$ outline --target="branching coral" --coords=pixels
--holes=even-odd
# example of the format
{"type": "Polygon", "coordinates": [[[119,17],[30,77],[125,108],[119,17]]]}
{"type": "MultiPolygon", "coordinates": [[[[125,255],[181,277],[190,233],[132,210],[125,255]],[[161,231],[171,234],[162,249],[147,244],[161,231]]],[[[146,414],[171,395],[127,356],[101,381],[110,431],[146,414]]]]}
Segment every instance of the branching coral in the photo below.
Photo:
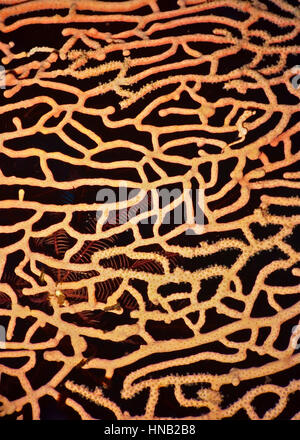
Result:
{"type": "Polygon", "coordinates": [[[234,417],[256,419],[299,418],[299,372],[300,352],[292,329],[298,325],[300,313],[299,290],[299,147],[299,90],[292,83],[299,48],[300,9],[287,0],[258,1],[188,0],[161,2],[155,0],[99,1],[49,0],[25,2],[2,0],[0,9],[1,59],[5,69],[5,89],[1,90],[0,127],[0,162],[1,260],[0,323],[6,331],[5,347],[0,348],[0,386],[1,416],[9,418],[50,418],[49,401],[61,401],[58,410],[67,418],[98,419],[218,419],[234,417]],[[164,217],[179,208],[184,200],[177,199],[154,211],[144,199],[133,220],[126,218],[128,211],[139,203],[138,190],[154,193],[162,187],[204,191],[204,226],[188,235],[186,223],[165,225],[164,217]],[[137,190],[134,197],[105,206],[97,201],[98,189],[124,187],[137,190]]]}

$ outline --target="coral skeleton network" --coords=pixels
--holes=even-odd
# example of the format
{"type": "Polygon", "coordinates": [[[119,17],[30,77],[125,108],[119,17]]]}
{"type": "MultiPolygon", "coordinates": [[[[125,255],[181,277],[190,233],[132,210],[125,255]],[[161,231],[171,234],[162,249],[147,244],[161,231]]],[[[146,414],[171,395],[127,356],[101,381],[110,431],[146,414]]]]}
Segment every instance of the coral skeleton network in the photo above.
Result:
{"type": "MultiPolygon", "coordinates": [[[[299,0],[0,0],[0,418],[4,420],[272,420],[300,420],[300,192],[300,5],[299,0]]],[[[111,425],[116,433],[137,432],[111,425]]]]}

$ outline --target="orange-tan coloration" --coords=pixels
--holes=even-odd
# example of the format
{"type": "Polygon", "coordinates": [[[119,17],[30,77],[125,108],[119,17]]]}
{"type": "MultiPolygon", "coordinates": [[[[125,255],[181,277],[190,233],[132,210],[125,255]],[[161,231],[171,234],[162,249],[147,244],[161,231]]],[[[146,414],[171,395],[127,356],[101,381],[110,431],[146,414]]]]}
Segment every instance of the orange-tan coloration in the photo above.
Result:
{"type": "MultiPolygon", "coordinates": [[[[263,1],[183,0],[164,11],[156,0],[131,0],[120,2],[85,0],[30,1],[2,0],[0,12],[1,62],[5,67],[6,89],[0,91],[0,193],[1,227],[0,268],[0,324],[6,327],[6,345],[0,352],[0,416],[26,418],[24,408],[30,403],[32,420],[42,418],[41,401],[46,395],[56,400],[63,395],[65,406],[82,419],[220,419],[232,417],[240,411],[249,419],[279,419],[293,395],[300,392],[299,354],[291,328],[299,322],[299,245],[295,245],[299,222],[299,109],[300,88],[292,87],[293,63],[299,53],[300,9],[285,0],[272,0],[273,11],[263,1]],[[100,203],[77,195],[83,187],[86,195],[95,188],[124,186],[147,191],[170,185],[204,188],[205,225],[201,234],[189,237],[184,223],[163,231],[161,214],[147,237],[136,224],[129,222],[112,227],[80,221],[75,228],[75,218],[94,219],[100,203]],[[46,30],[31,47],[26,47],[20,32],[33,32],[36,25],[46,30]],[[258,412],[255,399],[269,393],[276,397],[271,405],[258,412]],[[39,362],[49,366],[49,376],[43,382],[35,383],[39,362]],[[18,392],[12,397],[4,385],[13,377],[18,383],[18,392]],[[167,391],[175,407],[168,413],[161,400],[167,391]],[[288,372],[290,380],[276,382],[282,372],[288,372]],[[144,408],[133,403],[144,392],[144,408]],[[263,328],[270,329],[262,343],[258,343],[263,328]],[[258,299],[264,297],[260,315],[256,314],[258,299]],[[85,374],[98,371],[94,384],[85,374]],[[263,30],[257,25],[263,18],[268,24],[263,30]],[[125,136],[126,130],[135,130],[136,135],[125,136]],[[35,164],[26,174],[24,164],[35,164]],[[56,221],[42,223],[47,215],[56,221]],[[92,414],[86,404],[96,404],[92,414]],[[119,397],[113,392],[120,382],[119,397]],[[291,282],[280,281],[284,273],[291,282]],[[57,37],[47,40],[52,31],[57,37]],[[131,239],[122,243],[124,234],[131,239]]],[[[164,208],[164,215],[182,202],[177,201],[164,208]]],[[[300,419],[300,407],[288,417],[300,419]]]]}

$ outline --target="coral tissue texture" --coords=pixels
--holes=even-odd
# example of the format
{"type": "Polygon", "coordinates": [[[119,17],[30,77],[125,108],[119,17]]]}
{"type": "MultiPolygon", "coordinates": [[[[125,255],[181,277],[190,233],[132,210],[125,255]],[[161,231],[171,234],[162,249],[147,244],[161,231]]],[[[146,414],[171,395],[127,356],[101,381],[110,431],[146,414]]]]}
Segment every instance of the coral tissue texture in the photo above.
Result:
{"type": "Polygon", "coordinates": [[[0,416],[6,420],[84,419],[300,419],[299,185],[300,11],[298,0],[163,0],[92,1],[82,0],[1,0],[0,5],[0,325],[0,416]],[[182,194],[190,194],[190,213],[195,213],[202,199],[203,226],[194,220],[174,222],[175,211],[188,205],[182,194]],[[153,209],[148,196],[164,190],[176,195],[153,209]],[[118,194],[114,203],[99,202],[99,190],[118,194]],[[119,188],[130,190],[130,197],[119,200],[119,188]]]}

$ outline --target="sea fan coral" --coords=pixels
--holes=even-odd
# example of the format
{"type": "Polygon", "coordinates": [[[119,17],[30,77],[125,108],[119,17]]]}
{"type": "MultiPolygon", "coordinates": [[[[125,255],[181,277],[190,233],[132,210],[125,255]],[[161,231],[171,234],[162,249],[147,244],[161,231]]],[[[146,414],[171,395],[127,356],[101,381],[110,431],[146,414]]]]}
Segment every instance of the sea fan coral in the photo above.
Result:
{"type": "Polygon", "coordinates": [[[299,419],[300,362],[299,239],[299,98],[300,8],[297,0],[128,0],[124,1],[68,0],[1,0],[0,5],[1,99],[0,116],[0,331],[0,415],[6,419],[193,419],[299,419]],[[155,198],[161,192],[175,195],[153,207],[149,195],[155,198]],[[99,200],[99,191],[116,194],[115,201],[99,200]],[[184,222],[174,220],[179,211],[185,213],[184,222]],[[194,215],[197,209],[204,215],[200,224],[194,215]],[[130,196],[119,197],[124,188],[130,196]]]}

